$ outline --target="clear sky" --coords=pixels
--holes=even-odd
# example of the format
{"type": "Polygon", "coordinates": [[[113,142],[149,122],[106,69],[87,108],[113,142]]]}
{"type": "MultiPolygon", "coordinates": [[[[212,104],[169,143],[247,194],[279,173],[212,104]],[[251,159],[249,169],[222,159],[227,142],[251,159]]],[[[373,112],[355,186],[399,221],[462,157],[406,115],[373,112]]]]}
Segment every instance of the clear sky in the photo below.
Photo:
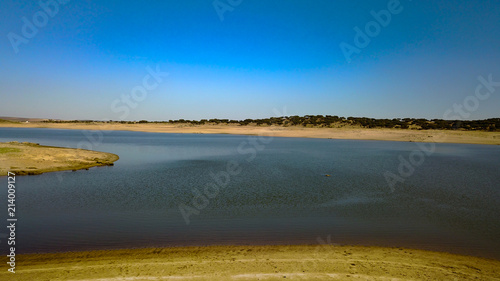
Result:
{"type": "MultiPolygon", "coordinates": [[[[442,118],[446,110],[473,100],[480,76],[500,82],[500,1],[488,0],[474,1],[348,0],[275,0],[240,0],[88,1],[66,0],[18,1],[2,0],[0,4],[0,116],[109,120],[154,120],[220,118],[239,119],[277,116],[276,109],[288,115],[329,115],[386,118],[405,117],[442,118]],[[350,46],[350,56],[341,46],[350,46]],[[357,35],[356,26],[365,34],[357,35]],[[379,15],[379,23],[371,11],[379,15]],[[157,72],[155,79],[150,72],[157,72]]],[[[500,117],[500,87],[495,86],[496,90],[489,97],[469,106],[469,119],[500,117]]]]}

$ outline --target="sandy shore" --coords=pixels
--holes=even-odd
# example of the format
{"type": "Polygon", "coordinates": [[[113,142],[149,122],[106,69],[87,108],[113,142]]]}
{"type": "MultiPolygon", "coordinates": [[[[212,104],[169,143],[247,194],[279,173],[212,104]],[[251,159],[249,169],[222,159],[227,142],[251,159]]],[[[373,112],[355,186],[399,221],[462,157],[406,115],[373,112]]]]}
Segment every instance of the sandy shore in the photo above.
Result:
{"type": "Polygon", "coordinates": [[[0,123],[0,127],[43,128],[66,129],[93,130],[115,130],[148,132],[169,133],[219,134],[258,135],[266,136],[283,137],[325,138],[338,139],[371,140],[426,142],[451,143],[480,144],[500,145],[500,132],[435,130],[386,129],[371,129],[351,127],[335,128],[307,128],[296,126],[289,127],[275,126],[264,126],[214,125],[179,125],[155,123],[137,124],[128,124],[112,123],[112,124],[100,123],[0,123]]]}
{"type": "Polygon", "coordinates": [[[285,279],[300,280],[498,280],[500,276],[500,261],[426,251],[392,248],[316,245],[309,246],[225,246],[149,249],[102,251],[48,254],[17,255],[16,273],[12,274],[5,269],[0,272],[0,280],[89,280],[110,281],[127,280],[131,281],[148,280],[281,280],[285,279]]]}
{"type": "Polygon", "coordinates": [[[91,167],[109,165],[111,165],[120,158],[114,154],[80,149],[64,148],[45,146],[41,146],[37,144],[27,143],[10,142],[8,143],[0,143],[0,176],[7,176],[7,172],[13,172],[17,175],[30,175],[39,174],[47,172],[57,171],[87,169],[91,167]]]}

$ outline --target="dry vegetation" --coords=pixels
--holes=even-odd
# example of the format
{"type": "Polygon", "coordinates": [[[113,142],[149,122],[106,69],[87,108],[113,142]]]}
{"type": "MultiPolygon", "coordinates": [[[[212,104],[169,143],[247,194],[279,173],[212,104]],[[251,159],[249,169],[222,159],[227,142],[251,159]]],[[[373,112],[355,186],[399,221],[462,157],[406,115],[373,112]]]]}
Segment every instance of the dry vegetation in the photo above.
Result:
{"type": "Polygon", "coordinates": [[[115,154],[79,149],[53,147],[49,146],[42,146],[32,143],[8,142],[10,143],[0,143],[0,176],[6,176],[8,171],[13,172],[17,175],[32,175],[55,171],[72,170],[87,169],[91,167],[98,166],[111,165],[120,158],[115,154]]]}

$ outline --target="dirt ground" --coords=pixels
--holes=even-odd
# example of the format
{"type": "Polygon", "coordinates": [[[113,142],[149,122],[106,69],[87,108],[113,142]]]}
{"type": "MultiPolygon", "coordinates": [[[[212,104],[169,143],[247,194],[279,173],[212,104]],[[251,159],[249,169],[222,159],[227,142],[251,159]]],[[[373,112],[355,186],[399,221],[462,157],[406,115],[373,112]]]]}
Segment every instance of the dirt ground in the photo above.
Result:
{"type": "Polygon", "coordinates": [[[53,147],[47,146],[42,146],[32,143],[8,142],[10,143],[0,143],[0,176],[7,176],[7,172],[13,172],[17,175],[32,175],[55,171],[72,170],[86,169],[97,166],[114,165],[112,164],[120,158],[117,155],[109,153],[79,149],[53,147]]]}
{"type": "Polygon", "coordinates": [[[201,125],[148,123],[138,124],[100,123],[0,123],[0,127],[45,128],[69,129],[92,130],[115,130],[169,133],[219,134],[260,135],[264,136],[285,137],[326,138],[337,139],[374,140],[424,142],[451,143],[482,144],[487,144],[500,145],[500,132],[435,130],[386,129],[371,129],[351,127],[331,128],[306,128],[299,126],[292,126],[288,127],[278,126],[259,126],[251,125],[247,126],[231,125],[201,125]]]}
{"type": "Polygon", "coordinates": [[[285,279],[300,280],[500,280],[500,261],[426,251],[394,248],[320,245],[308,246],[223,246],[144,249],[21,255],[17,257],[16,274],[8,272],[5,263],[0,274],[0,280],[79,280],[110,281],[127,280],[131,281],[148,280],[281,280],[285,279]]]}

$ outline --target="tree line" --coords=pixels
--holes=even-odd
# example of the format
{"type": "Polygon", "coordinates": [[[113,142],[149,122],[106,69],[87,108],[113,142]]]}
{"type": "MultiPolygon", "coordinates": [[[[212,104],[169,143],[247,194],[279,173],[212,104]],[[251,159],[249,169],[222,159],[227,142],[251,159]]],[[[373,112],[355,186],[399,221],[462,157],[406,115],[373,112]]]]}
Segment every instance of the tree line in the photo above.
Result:
{"type": "Polygon", "coordinates": [[[424,130],[435,129],[454,130],[458,129],[467,130],[496,131],[500,131],[500,118],[493,118],[482,120],[453,120],[414,118],[379,119],[362,117],[343,117],[327,115],[307,115],[301,116],[272,117],[261,119],[247,119],[241,120],[217,119],[187,120],[183,119],[163,121],[149,121],[145,120],[135,121],[115,121],[111,120],[107,121],[83,120],[47,120],[42,122],[55,123],[120,123],[124,124],[151,123],[181,124],[202,125],[208,124],[215,125],[224,124],[228,125],[230,124],[244,126],[252,125],[261,126],[292,126],[315,127],[325,127],[329,128],[338,127],[352,126],[364,128],[394,128],[424,130]]]}

